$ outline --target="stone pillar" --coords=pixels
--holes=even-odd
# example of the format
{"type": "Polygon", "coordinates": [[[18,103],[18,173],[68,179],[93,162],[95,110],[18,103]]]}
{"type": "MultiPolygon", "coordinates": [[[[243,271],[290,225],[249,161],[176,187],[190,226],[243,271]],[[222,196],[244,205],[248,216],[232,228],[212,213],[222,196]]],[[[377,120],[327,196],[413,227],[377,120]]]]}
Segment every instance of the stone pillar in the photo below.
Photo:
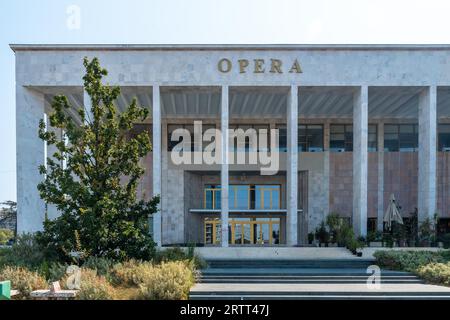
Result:
{"type": "Polygon", "coordinates": [[[287,246],[294,246],[298,244],[298,163],[298,86],[292,85],[289,92],[287,102],[287,183],[287,220],[286,218],[287,242],[287,246]]]}
{"type": "Polygon", "coordinates": [[[91,122],[95,119],[93,119],[93,115],[91,111],[92,106],[92,102],[90,97],[87,91],[83,90],[83,103],[85,114],[85,122],[91,122]]]}
{"type": "Polygon", "coordinates": [[[385,208],[384,207],[384,123],[378,123],[377,128],[377,153],[378,160],[377,158],[378,164],[378,186],[377,191],[378,189],[377,198],[377,230],[383,232],[383,220],[385,208]]]}
{"type": "Polygon", "coordinates": [[[358,88],[354,96],[353,115],[353,228],[356,235],[361,236],[366,236],[367,232],[367,195],[368,163],[368,86],[363,86],[358,88]]]}
{"type": "Polygon", "coordinates": [[[228,247],[229,243],[228,230],[229,204],[229,165],[229,136],[228,132],[229,124],[229,89],[227,85],[222,86],[221,99],[221,247],[228,247]]]}
{"type": "Polygon", "coordinates": [[[37,186],[44,178],[39,172],[39,166],[45,164],[45,143],[38,137],[39,121],[44,118],[44,95],[33,90],[26,88],[17,83],[16,88],[16,150],[17,182],[17,230],[18,234],[42,230],[45,213],[45,203],[40,197],[37,186]]]}
{"type": "MultiPolygon", "coordinates": [[[[56,218],[60,215],[58,210],[55,204],[48,203],[46,208],[47,212],[47,218],[51,220],[52,220],[56,218]]],[[[59,128],[55,128],[50,126],[50,122],[49,115],[47,115],[46,120],[46,130],[49,132],[54,132],[56,136],[58,141],[60,141],[63,139],[62,134],[62,130],[59,128]]],[[[56,162],[60,161],[53,157],[54,153],[59,151],[55,145],[47,145],[46,150],[46,158],[50,158],[56,162]]]]}
{"type": "MultiPolygon", "coordinates": [[[[152,170],[153,176],[153,196],[161,196],[161,126],[161,114],[160,93],[160,89],[159,85],[154,85],[152,88],[152,95],[153,99],[152,104],[152,138],[153,166],[152,170]]],[[[160,248],[162,244],[162,233],[161,229],[162,225],[161,206],[161,200],[157,212],[153,214],[153,240],[160,248]]]]}
{"type": "Polygon", "coordinates": [[[418,220],[421,222],[428,218],[432,219],[436,211],[436,151],[437,117],[436,113],[437,103],[437,91],[436,86],[430,86],[423,91],[420,95],[419,102],[419,141],[418,168],[419,172],[418,177],[418,220]]]}

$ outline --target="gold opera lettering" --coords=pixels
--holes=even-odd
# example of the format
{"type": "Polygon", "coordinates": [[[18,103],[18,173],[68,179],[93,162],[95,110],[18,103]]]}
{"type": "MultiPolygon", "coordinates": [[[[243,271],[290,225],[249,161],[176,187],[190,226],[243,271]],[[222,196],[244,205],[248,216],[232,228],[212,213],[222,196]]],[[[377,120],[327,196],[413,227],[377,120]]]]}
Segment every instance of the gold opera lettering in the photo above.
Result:
{"type": "MultiPolygon", "coordinates": [[[[282,60],[278,59],[270,59],[267,63],[265,59],[255,59],[251,60],[245,59],[238,59],[237,62],[239,73],[243,74],[244,73],[251,72],[256,74],[268,72],[274,74],[283,74],[283,64],[282,60]]],[[[233,68],[233,64],[231,60],[226,58],[223,58],[218,61],[217,67],[219,72],[224,73],[229,73],[233,68]]],[[[303,73],[302,69],[297,59],[295,59],[289,66],[288,73],[303,73]]]]}

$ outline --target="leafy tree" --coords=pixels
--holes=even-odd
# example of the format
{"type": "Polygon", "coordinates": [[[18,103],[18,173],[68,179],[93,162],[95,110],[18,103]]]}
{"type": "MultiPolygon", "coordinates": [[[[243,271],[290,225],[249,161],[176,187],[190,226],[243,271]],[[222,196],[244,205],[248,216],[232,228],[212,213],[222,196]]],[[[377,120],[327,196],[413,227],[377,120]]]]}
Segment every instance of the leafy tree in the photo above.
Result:
{"type": "Polygon", "coordinates": [[[14,235],[18,234],[17,233],[17,204],[15,201],[7,200],[5,201],[0,203],[1,208],[0,209],[0,225],[13,225],[14,227],[14,235]]]}
{"type": "Polygon", "coordinates": [[[48,203],[55,204],[61,214],[57,219],[44,221],[44,230],[37,235],[39,242],[48,248],[48,255],[56,254],[58,258],[67,260],[76,253],[77,260],[89,256],[100,256],[116,259],[134,258],[141,259],[148,259],[153,255],[154,244],[149,233],[149,217],[156,212],[159,198],[155,197],[149,201],[137,200],[137,185],[144,172],[138,161],[152,149],[148,132],[132,135],[133,123],[147,119],[148,109],[137,105],[135,98],[123,113],[118,113],[114,104],[120,93],[120,88],[102,84],[102,78],[107,75],[107,71],[101,67],[97,58],[90,60],[84,58],[86,73],[84,77],[84,88],[90,97],[92,110],[87,114],[84,109],[77,110],[83,124],[77,125],[65,111],[71,107],[68,100],[64,95],[55,96],[52,103],[53,112],[48,116],[51,127],[62,129],[68,141],[61,141],[54,132],[46,130],[45,122],[41,120],[39,127],[39,137],[49,145],[56,145],[56,152],[47,159],[47,168],[40,165],[40,172],[45,175],[44,181],[38,185],[41,198],[48,203]]]}

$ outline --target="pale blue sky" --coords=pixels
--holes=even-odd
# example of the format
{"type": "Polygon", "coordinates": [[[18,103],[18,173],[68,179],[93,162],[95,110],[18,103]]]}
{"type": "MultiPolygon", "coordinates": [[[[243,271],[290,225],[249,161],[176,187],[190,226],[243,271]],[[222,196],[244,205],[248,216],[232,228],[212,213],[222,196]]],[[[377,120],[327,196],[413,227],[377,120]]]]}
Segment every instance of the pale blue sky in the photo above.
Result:
{"type": "Polygon", "coordinates": [[[444,0],[415,1],[411,0],[318,0],[310,1],[290,0],[141,0],[70,0],[0,0],[0,88],[2,124],[0,130],[0,200],[16,200],[15,157],[15,116],[14,53],[8,48],[10,43],[203,43],[412,43],[450,43],[450,1],[444,0]],[[71,5],[78,5],[81,10],[81,27],[78,31],[67,28],[66,8],[71,5]]]}

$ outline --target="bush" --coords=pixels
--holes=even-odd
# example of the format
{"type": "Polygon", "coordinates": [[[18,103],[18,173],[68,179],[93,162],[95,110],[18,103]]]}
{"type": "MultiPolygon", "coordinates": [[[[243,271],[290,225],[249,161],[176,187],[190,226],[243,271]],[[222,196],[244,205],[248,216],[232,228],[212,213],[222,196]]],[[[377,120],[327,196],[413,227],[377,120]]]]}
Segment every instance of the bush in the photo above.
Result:
{"type": "Polygon", "coordinates": [[[418,275],[427,281],[438,284],[450,285],[450,263],[431,263],[424,266],[419,267],[417,271],[418,275]]]}
{"type": "Polygon", "coordinates": [[[366,239],[368,243],[377,241],[381,241],[382,239],[382,232],[378,231],[369,231],[367,235],[367,239],[366,239]]]}
{"type": "Polygon", "coordinates": [[[449,249],[450,247],[450,233],[447,233],[445,234],[440,237],[440,241],[444,242],[443,243],[443,245],[445,249],[449,249]]]}
{"type": "Polygon", "coordinates": [[[343,222],[343,223],[336,235],[336,242],[337,242],[339,246],[349,247],[355,238],[354,233],[352,226],[348,223],[347,222],[343,222]]]}
{"type": "MultiPolygon", "coordinates": [[[[109,283],[105,277],[97,274],[96,270],[85,268],[81,268],[80,289],[76,297],[77,300],[113,300],[115,296],[115,290],[113,286],[109,283]]],[[[69,275],[67,275],[61,279],[61,285],[66,287],[67,279],[69,275]]]]}
{"type": "Polygon", "coordinates": [[[142,282],[139,287],[140,287],[141,299],[162,300],[180,300],[188,298],[189,291],[194,282],[194,278],[191,265],[186,262],[176,261],[178,262],[171,261],[173,262],[163,262],[159,265],[156,265],[146,271],[142,276],[142,282]]]}
{"type": "Polygon", "coordinates": [[[61,279],[66,275],[66,271],[68,266],[69,265],[57,262],[53,262],[48,265],[47,272],[45,273],[41,272],[49,282],[59,281],[61,279]]]}
{"type": "Polygon", "coordinates": [[[6,248],[3,252],[1,262],[4,265],[22,266],[30,269],[37,270],[42,264],[45,260],[44,255],[44,248],[38,244],[34,235],[32,234],[24,234],[17,237],[16,241],[10,248],[6,248]]]}
{"type": "Polygon", "coordinates": [[[154,261],[156,263],[172,261],[181,261],[188,260],[193,261],[195,268],[200,269],[205,268],[207,265],[205,261],[200,257],[194,254],[194,247],[189,247],[187,252],[180,248],[176,247],[174,248],[170,248],[163,250],[158,251],[155,256],[154,261]]]}
{"type": "Polygon", "coordinates": [[[114,285],[118,285],[126,287],[137,286],[142,283],[143,279],[143,274],[151,271],[153,267],[152,262],[145,262],[134,260],[133,259],[128,261],[114,265],[110,272],[110,277],[111,281],[114,285]]]}
{"type": "Polygon", "coordinates": [[[108,275],[110,270],[113,266],[114,265],[114,261],[110,259],[101,257],[89,256],[83,264],[84,269],[85,268],[90,269],[97,271],[97,274],[102,276],[106,276],[108,275]]]}
{"type": "Polygon", "coordinates": [[[14,237],[14,232],[12,230],[8,229],[0,229],[0,245],[5,245],[8,241],[14,237]]]}
{"type": "Polygon", "coordinates": [[[412,272],[416,272],[418,268],[431,263],[445,262],[446,258],[443,254],[439,252],[423,251],[402,251],[389,250],[385,251],[377,251],[373,254],[376,259],[376,263],[381,267],[384,267],[393,270],[402,270],[412,272]]]}
{"type": "Polygon", "coordinates": [[[40,275],[37,272],[31,271],[23,267],[7,266],[0,271],[0,281],[10,280],[13,289],[19,290],[20,294],[19,298],[28,298],[31,292],[35,290],[42,289],[47,289],[48,285],[45,279],[40,275]]]}
{"type": "Polygon", "coordinates": [[[320,244],[326,244],[328,243],[330,239],[330,235],[327,229],[325,222],[321,222],[321,224],[316,228],[315,235],[316,239],[318,239],[320,244]]]}

